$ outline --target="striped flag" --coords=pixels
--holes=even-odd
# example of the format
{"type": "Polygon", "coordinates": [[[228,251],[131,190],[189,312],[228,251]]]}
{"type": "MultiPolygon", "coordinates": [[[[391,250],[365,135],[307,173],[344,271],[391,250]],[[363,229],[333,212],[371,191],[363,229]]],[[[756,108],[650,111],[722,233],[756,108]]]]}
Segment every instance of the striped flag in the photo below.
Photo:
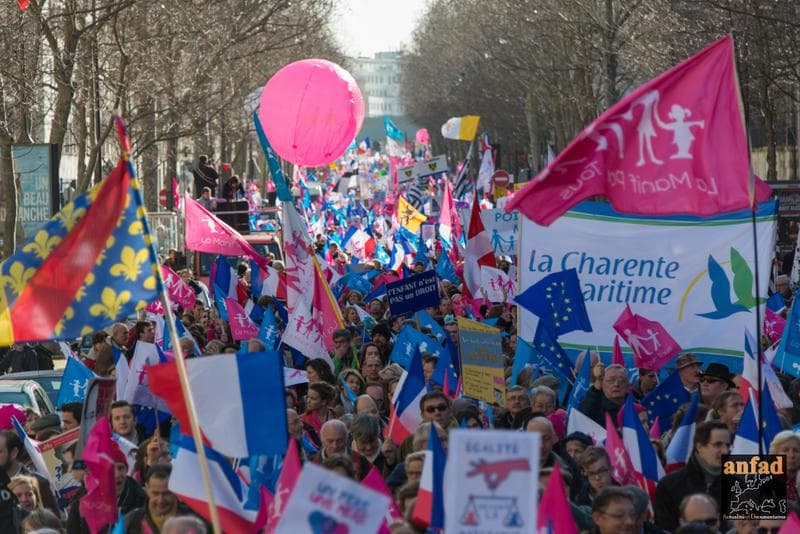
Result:
{"type": "Polygon", "coordinates": [[[473,143],[471,143],[464,161],[463,165],[459,171],[455,180],[455,184],[453,192],[453,199],[462,199],[472,186],[473,185],[467,174],[469,163],[472,157],[473,143]]]}

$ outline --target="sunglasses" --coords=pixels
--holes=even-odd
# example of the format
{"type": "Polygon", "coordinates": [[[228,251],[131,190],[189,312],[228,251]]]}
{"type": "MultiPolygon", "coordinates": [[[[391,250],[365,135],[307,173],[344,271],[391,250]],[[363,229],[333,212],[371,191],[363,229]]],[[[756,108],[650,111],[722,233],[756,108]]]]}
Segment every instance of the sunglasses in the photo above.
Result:
{"type": "Polygon", "coordinates": [[[429,406],[425,408],[425,413],[445,412],[448,408],[449,407],[445,404],[438,404],[440,405],[429,406]]]}
{"type": "Polygon", "coordinates": [[[758,527],[756,530],[756,534],[776,534],[780,531],[781,527],[776,526],[774,527],[758,527]]]}
{"type": "Polygon", "coordinates": [[[708,377],[704,377],[701,381],[708,384],[712,384],[719,383],[723,382],[723,380],[715,378],[708,377]]]}

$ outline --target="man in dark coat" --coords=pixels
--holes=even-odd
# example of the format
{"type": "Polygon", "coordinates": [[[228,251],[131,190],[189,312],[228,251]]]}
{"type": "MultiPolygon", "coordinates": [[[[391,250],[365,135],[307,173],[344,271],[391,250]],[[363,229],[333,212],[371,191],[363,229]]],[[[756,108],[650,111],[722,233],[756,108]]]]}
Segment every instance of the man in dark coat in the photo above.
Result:
{"type": "Polygon", "coordinates": [[[618,411],[624,403],[630,388],[630,383],[627,370],[619,364],[614,364],[607,367],[603,374],[601,390],[594,384],[590,387],[579,405],[579,411],[587,416],[604,428],[606,424],[605,417],[607,412],[611,417],[612,421],[616,422],[618,411]]]}
{"type": "Polygon", "coordinates": [[[721,478],[722,456],[729,453],[732,437],[726,425],[719,421],[707,421],[697,425],[693,443],[693,453],[685,467],[662,478],[657,487],[655,498],[655,524],[659,527],[671,532],[678,528],[680,515],[680,504],[686,496],[697,493],[705,493],[714,498],[717,503],[721,503],[721,478]]]}

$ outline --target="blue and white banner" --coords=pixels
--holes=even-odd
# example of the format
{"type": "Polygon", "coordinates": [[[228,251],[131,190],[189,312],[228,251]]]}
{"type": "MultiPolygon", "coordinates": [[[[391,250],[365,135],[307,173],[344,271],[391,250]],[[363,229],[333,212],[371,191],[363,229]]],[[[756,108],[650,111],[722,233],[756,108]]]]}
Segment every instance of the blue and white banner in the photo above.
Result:
{"type": "MultiPolygon", "coordinates": [[[[610,351],[614,335],[613,324],[627,304],[637,313],[661,324],[686,352],[733,357],[742,356],[741,338],[745,328],[755,329],[755,295],[752,214],[748,210],[712,217],[648,217],[618,214],[606,203],[584,202],[547,227],[541,227],[521,215],[519,268],[520,276],[519,293],[551,273],[571,268],[577,269],[593,332],[575,331],[558,338],[564,348],[610,351]]],[[[756,218],[760,304],[765,303],[775,241],[777,205],[774,201],[759,204],[756,218]]],[[[534,315],[520,309],[521,337],[532,340],[537,320],[534,315]]]]}
{"type": "MultiPolygon", "coordinates": [[[[495,255],[504,255],[515,256],[517,253],[517,249],[519,238],[519,223],[522,216],[519,211],[514,211],[510,213],[506,213],[503,209],[485,209],[481,211],[481,218],[486,232],[489,237],[495,255]]],[[[468,208],[458,210],[459,218],[466,234],[469,230],[469,223],[471,210],[468,208]]]]}

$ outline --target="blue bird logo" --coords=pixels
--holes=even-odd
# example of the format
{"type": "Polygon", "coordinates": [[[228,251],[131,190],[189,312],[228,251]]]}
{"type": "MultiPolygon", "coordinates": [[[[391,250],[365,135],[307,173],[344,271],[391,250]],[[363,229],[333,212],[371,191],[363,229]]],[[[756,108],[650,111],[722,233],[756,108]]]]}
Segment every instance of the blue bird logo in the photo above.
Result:
{"type": "Polygon", "coordinates": [[[734,303],[731,297],[731,284],[725,271],[712,255],[708,258],[708,273],[711,280],[711,298],[715,307],[713,311],[695,314],[698,316],[714,320],[723,319],[740,312],[749,313],[751,308],[766,301],[762,298],[757,300],[753,294],[754,280],[752,271],[743,257],[735,248],[730,248],[730,261],[733,274],[733,290],[737,299],[734,303]]]}

